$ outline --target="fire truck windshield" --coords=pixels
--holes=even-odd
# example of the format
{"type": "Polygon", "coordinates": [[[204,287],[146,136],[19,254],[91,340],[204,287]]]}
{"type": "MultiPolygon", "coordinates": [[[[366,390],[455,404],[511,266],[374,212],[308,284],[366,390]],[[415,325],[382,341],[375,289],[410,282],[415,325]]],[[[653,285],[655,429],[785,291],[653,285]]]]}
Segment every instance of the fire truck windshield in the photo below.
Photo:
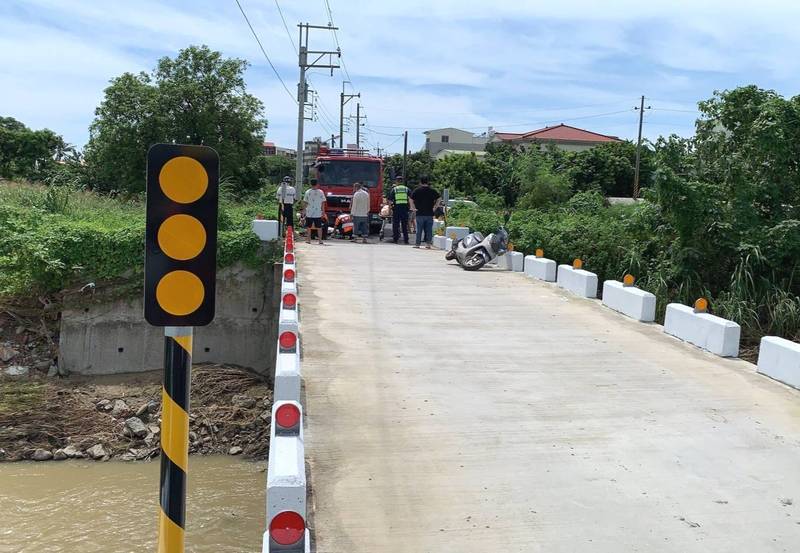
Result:
{"type": "Polygon", "coordinates": [[[337,186],[351,186],[356,182],[362,182],[368,187],[372,188],[378,185],[379,179],[380,163],[365,161],[326,160],[318,162],[317,167],[318,181],[320,185],[337,186]]]}

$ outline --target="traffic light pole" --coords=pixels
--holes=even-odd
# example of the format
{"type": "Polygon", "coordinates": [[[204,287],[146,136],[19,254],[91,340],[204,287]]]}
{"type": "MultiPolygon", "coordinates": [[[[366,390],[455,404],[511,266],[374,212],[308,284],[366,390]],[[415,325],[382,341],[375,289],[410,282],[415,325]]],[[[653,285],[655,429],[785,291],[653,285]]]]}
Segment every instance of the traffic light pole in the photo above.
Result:
{"type": "Polygon", "coordinates": [[[314,51],[308,49],[309,35],[309,29],[322,29],[334,31],[339,27],[310,25],[306,23],[298,25],[299,31],[298,53],[300,70],[297,101],[298,105],[298,122],[295,184],[298,198],[303,199],[303,188],[304,134],[305,109],[307,102],[306,70],[312,68],[325,68],[331,70],[331,75],[334,68],[339,68],[339,65],[334,65],[332,61],[326,64],[320,62],[324,56],[341,55],[340,51],[314,51]],[[317,56],[313,61],[309,62],[309,54],[317,56]]]}
{"type": "Polygon", "coordinates": [[[189,409],[191,361],[193,334],[193,327],[164,327],[165,343],[164,376],[162,396],[161,450],[159,534],[158,545],[158,553],[183,553],[185,541],[186,492],[188,471],[189,409]]]}

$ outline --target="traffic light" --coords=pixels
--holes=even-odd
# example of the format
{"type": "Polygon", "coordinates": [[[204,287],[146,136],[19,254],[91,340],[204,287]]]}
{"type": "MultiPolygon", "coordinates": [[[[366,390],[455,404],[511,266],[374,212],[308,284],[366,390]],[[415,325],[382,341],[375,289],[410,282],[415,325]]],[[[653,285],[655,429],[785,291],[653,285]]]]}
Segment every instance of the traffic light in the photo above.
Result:
{"type": "Polygon", "coordinates": [[[144,304],[146,321],[155,326],[205,326],[213,320],[215,309],[216,255],[219,167],[219,156],[214,149],[204,146],[168,144],[155,144],[147,153],[147,183],[144,304]]]}

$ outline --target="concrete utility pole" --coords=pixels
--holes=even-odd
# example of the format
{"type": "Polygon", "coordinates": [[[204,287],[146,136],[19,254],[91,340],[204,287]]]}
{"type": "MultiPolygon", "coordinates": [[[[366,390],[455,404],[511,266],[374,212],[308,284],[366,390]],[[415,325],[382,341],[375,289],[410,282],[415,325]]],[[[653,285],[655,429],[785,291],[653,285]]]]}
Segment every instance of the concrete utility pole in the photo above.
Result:
{"type": "Polygon", "coordinates": [[[408,131],[404,131],[404,142],[403,163],[402,172],[403,184],[406,185],[406,175],[407,153],[408,149],[407,147],[408,131]]]}
{"type": "Polygon", "coordinates": [[[635,172],[633,190],[633,197],[634,199],[638,198],[639,194],[640,163],[640,154],[642,138],[643,115],[645,109],[651,109],[651,105],[645,108],[644,104],[645,96],[642,94],[641,99],[640,107],[634,109],[639,109],[639,118],[638,137],[635,162],[635,172]]]}
{"type": "Polygon", "coordinates": [[[338,59],[342,54],[338,51],[316,51],[308,49],[309,37],[309,29],[322,29],[332,31],[338,30],[338,27],[313,25],[298,23],[299,31],[298,51],[300,73],[298,87],[298,118],[297,151],[295,182],[298,197],[302,199],[303,188],[304,134],[305,109],[308,99],[308,89],[305,76],[307,68],[329,68],[333,75],[333,69],[340,67],[332,63],[332,56],[336,55],[338,59]],[[328,56],[328,63],[319,63],[326,56],[328,56]],[[316,56],[309,64],[309,55],[316,56]]]}
{"type": "Polygon", "coordinates": [[[356,97],[360,98],[360,92],[357,94],[345,94],[345,84],[351,81],[343,81],[342,86],[342,92],[340,95],[340,134],[339,147],[342,148],[344,147],[344,117],[343,113],[344,111],[344,107],[351,99],[356,97]]]}
{"type": "Polygon", "coordinates": [[[357,103],[356,126],[356,143],[357,149],[360,149],[360,128],[361,124],[360,119],[360,103],[357,103]]]}

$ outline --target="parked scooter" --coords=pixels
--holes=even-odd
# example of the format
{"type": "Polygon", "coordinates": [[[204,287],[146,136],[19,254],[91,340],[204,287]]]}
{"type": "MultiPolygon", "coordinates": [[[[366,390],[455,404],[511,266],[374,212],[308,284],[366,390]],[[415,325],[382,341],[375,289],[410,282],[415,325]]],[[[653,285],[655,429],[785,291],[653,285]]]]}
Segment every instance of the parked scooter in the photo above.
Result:
{"type": "Polygon", "coordinates": [[[478,270],[507,251],[508,241],[508,234],[502,226],[498,231],[485,237],[479,232],[470,233],[462,239],[454,241],[451,250],[446,253],[445,257],[448,261],[455,259],[464,270],[473,271],[478,270]]]}

